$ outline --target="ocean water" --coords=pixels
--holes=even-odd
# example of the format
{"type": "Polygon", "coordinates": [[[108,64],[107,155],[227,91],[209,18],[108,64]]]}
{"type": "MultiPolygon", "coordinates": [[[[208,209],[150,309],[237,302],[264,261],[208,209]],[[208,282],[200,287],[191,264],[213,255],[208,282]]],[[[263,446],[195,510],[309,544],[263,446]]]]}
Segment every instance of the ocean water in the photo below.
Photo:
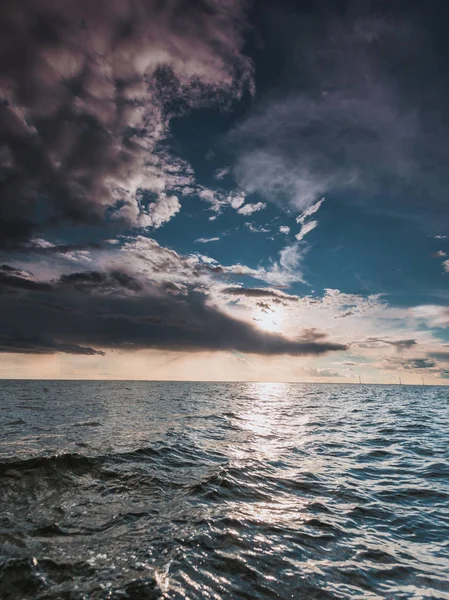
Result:
{"type": "Polygon", "coordinates": [[[46,382],[0,381],[0,599],[222,599],[449,598],[449,387],[236,383],[46,382]]]}

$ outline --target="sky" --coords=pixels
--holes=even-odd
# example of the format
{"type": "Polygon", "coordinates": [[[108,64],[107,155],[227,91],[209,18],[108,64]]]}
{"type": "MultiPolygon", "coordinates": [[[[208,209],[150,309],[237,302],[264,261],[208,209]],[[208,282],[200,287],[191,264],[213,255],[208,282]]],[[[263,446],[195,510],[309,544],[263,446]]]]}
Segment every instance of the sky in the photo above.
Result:
{"type": "Polygon", "coordinates": [[[4,0],[0,6],[0,378],[300,381],[315,382],[449,384],[449,45],[446,29],[449,11],[447,0],[303,0],[164,0],[58,0],[4,0]]]}

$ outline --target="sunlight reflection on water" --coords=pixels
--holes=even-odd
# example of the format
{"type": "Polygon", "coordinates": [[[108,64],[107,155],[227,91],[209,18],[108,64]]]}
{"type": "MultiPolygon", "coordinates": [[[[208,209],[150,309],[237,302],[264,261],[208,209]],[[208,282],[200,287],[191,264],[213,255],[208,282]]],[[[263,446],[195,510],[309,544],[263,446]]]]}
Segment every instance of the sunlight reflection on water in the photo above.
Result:
{"type": "Polygon", "coordinates": [[[449,598],[448,508],[449,504],[448,390],[434,389],[268,383],[216,384],[121,382],[48,382],[46,394],[36,382],[9,382],[0,387],[0,422],[6,435],[0,442],[2,478],[0,551],[0,583],[7,599],[69,598],[76,584],[80,598],[163,598],[167,600],[217,598],[345,599],[350,598],[449,598]]]}

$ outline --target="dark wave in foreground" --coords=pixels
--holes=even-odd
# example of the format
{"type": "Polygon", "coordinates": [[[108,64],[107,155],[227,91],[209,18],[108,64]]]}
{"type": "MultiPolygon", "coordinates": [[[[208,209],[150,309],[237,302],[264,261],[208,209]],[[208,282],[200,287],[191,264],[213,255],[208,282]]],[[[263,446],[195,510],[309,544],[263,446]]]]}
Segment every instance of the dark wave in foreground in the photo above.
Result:
{"type": "Polygon", "coordinates": [[[240,384],[50,384],[41,398],[38,383],[13,384],[0,400],[0,419],[4,419],[6,435],[0,458],[0,598],[5,599],[124,599],[385,598],[449,598],[449,452],[447,440],[448,398],[444,389],[394,388],[361,389],[349,386],[279,386],[240,384]],[[34,399],[27,405],[21,395],[34,399]],[[12,410],[11,402],[24,405],[12,410]]]}

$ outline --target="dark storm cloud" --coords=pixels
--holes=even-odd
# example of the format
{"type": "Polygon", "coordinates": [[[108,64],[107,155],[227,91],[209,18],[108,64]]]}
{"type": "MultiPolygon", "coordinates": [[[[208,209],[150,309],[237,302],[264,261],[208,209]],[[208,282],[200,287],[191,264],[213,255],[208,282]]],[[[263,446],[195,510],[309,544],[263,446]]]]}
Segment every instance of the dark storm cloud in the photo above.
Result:
{"type": "Polygon", "coordinates": [[[4,0],[0,5],[0,246],[15,247],[29,240],[37,230],[62,222],[97,223],[103,220],[106,210],[116,208],[115,217],[137,225],[157,227],[180,210],[177,198],[168,194],[171,188],[179,188],[192,175],[184,165],[164,153],[158,145],[165,138],[170,116],[191,107],[218,102],[222,104],[239,95],[251,77],[251,63],[241,55],[245,2],[238,0],[168,1],[146,0],[58,0],[4,0]],[[142,189],[155,194],[154,203],[146,206],[142,189]]]}
{"type": "Polygon", "coordinates": [[[7,265],[0,265],[0,290],[21,290],[51,292],[77,291],[86,294],[117,294],[122,295],[126,293],[135,293],[143,290],[144,286],[135,278],[125,273],[118,271],[103,272],[95,271],[76,272],[62,275],[57,280],[50,282],[46,282],[36,281],[32,274],[21,271],[7,265]]]}
{"type": "Polygon", "coordinates": [[[36,337],[24,337],[16,336],[9,338],[0,334],[0,353],[35,354],[47,354],[62,353],[78,355],[90,355],[88,356],[99,355],[104,356],[104,352],[87,347],[80,346],[75,344],[56,343],[54,340],[36,337]]]}
{"type": "Polygon", "coordinates": [[[124,273],[113,271],[109,273],[104,273],[96,271],[73,273],[61,276],[59,280],[58,285],[64,289],[69,289],[80,291],[86,293],[123,293],[124,291],[137,292],[143,290],[143,285],[134,278],[124,273]]]}
{"type": "Polygon", "coordinates": [[[64,275],[43,290],[22,290],[12,302],[0,294],[0,348],[17,352],[23,347],[25,352],[32,352],[35,347],[40,352],[67,352],[74,348],[74,353],[92,353],[97,348],[122,349],[138,349],[153,348],[178,351],[229,350],[268,355],[284,354],[295,355],[318,355],[332,351],[346,350],[347,346],[328,340],[320,331],[306,330],[300,338],[293,340],[285,338],[280,335],[261,331],[247,323],[233,318],[206,302],[208,296],[192,291],[184,293],[167,291],[164,287],[145,286],[128,274],[116,272],[107,273],[91,272],[64,275]],[[46,343],[35,341],[46,339],[46,343]]]}
{"type": "Polygon", "coordinates": [[[43,282],[38,282],[31,278],[28,274],[7,265],[0,265],[0,293],[16,289],[20,290],[49,291],[53,288],[50,284],[43,282]]]}

